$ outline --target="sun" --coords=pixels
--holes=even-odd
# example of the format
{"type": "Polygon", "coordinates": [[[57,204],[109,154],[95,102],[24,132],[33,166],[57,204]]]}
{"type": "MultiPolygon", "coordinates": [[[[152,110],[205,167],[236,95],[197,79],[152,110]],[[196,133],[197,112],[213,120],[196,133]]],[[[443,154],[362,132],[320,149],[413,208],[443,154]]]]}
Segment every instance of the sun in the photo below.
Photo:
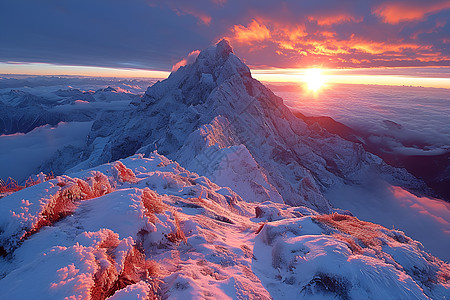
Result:
{"type": "Polygon", "coordinates": [[[306,70],[304,78],[309,90],[316,92],[322,88],[324,86],[325,82],[325,77],[322,73],[322,69],[312,68],[314,69],[310,69],[306,70]]]}

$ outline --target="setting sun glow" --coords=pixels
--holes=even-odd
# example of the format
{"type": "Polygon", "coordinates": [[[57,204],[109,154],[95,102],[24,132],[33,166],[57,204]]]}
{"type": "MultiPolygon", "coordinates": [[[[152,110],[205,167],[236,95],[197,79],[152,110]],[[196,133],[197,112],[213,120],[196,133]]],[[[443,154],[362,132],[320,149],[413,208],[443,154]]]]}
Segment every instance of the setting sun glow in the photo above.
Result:
{"type": "Polygon", "coordinates": [[[307,85],[308,89],[309,89],[314,92],[316,92],[321,88],[322,88],[325,82],[325,78],[320,69],[310,69],[305,72],[305,75],[304,80],[307,85]]]}

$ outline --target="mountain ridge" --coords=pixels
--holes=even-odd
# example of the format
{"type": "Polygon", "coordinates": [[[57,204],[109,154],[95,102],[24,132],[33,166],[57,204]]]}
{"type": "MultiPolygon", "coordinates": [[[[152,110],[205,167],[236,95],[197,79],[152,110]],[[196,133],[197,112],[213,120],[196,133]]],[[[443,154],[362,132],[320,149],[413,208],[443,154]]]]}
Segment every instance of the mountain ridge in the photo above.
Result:
{"type": "Polygon", "coordinates": [[[201,52],[194,63],[180,68],[166,79],[151,86],[140,100],[132,102],[128,111],[103,115],[94,123],[83,157],[84,162],[71,167],[70,171],[83,169],[138,153],[149,154],[156,149],[159,153],[177,161],[197,172],[215,178],[219,170],[211,168],[210,164],[219,165],[216,161],[203,161],[203,167],[199,156],[207,157],[207,151],[214,152],[216,159],[223,159],[224,148],[242,145],[248,150],[262,174],[263,181],[249,183],[244,189],[254,190],[255,195],[273,195],[277,200],[281,196],[284,202],[293,205],[308,205],[320,211],[331,211],[331,207],[320,191],[338,182],[358,180],[358,172],[376,172],[399,185],[418,190],[425,189],[425,185],[403,170],[390,167],[377,157],[366,152],[360,145],[351,143],[325,131],[313,130],[304,122],[300,120],[284,105],[283,101],[251,76],[250,70],[234,54],[228,42],[223,40],[201,52]],[[222,134],[221,142],[210,142],[222,134]],[[217,149],[209,148],[217,143],[217,149]],[[222,130],[214,130],[215,125],[222,130]],[[212,135],[216,136],[205,143],[212,135]]]}

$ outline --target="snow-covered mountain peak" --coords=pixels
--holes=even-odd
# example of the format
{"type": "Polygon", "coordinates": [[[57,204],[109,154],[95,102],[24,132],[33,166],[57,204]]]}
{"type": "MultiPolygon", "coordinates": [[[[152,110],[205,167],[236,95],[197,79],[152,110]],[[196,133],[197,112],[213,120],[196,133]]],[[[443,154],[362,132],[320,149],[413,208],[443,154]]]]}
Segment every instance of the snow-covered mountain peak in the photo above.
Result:
{"type": "MultiPolygon", "coordinates": [[[[231,46],[227,40],[223,39],[218,43],[207,48],[200,52],[195,62],[200,64],[205,63],[203,66],[208,67],[220,65],[222,64],[229,58],[230,54],[234,54],[231,46]]],[[[207,71],[209,70],[204,70],[207,71]]]]}
{"type": "Polygon", "coordinates": [[[118,91],[114,88],[109,86],[105,88],[98,89],[96,92],[116,92],[118,91]]]}
{"type": "Polygon", "coordinates": [[[36,96],[25,91],[20,90],[16,89],[11,89],[8,93],[0,94],[0,100],[4,102],[7,105],[14,107],[22,107],[37,106],[44,105],[48,104],[48,101],[42,97],[36,96]]]}
{"type": "Polygon", "coordinates": [[[232,48],[228,40],[227,39],[223,39],[217,43],[216,46],[216,53],[221,56],[221,57],[226,58],[228,57],[230,53],[234,53],[232,48]]]}
{"type": "Polygon", "coordinates": [[[9,93],[7,94],[11,97],[23,96],[29,93],[26,92],[21,90],[15,89],[11,89],[9,93]]]}
{"type": "Polygon", "coordinates": [[[204,50],[198,56],[196,61],[193,65],[194,70],[198,73],[207,74],[211,74],[216,82],[220,83],[234,75],[250,77],[250,70],[241,60],[234,55],[232,48],[227,40],[223,38],[219,43],[204,50]]]}
{"type": "Polygon", "coordinates": [[[136,153],[150,154],[155,150],[191,170],[208,177],[220,185],[231,187],[251,202],[273,201],[286,203],[290,205],[304,205],[322,212],[332,212],[331,206],[324,196],[324,191],[337,184],[356,181],[370,172],[389,178],[398,185],[420,187],[421,183],[406,172],[386,166],[381,160],[364,151],[360,145],[349,142],[324,130],[316,130],[307,126],[304,121],[294,116],[284,102],[258,81],[252,78],[249,68],[232,52],[232,48],[226,39],[202,51],[194,63],[180,68],[166,79],[148,88],[144,96],[133,102],[128,111],[105,114],[93,124],[87,146],[82,156],[84,161],[77,164],[71,171],[93,167],[99,164],[123,158],[136,153]]]}
{"type": "Polygon", "coordinates": [[[181,67],[176,71],[170,74],[169,78],[152,86],[147,89],[146,95],[149,98],[142,101],[153,102],[167,95],[167,93],[173,91],[179,93],[174,97],[189,105],[195,105],[204,102],[212,91],[229,79],[235,76],[239,78],[251,78],[251,74],[249,69],[239,58],[235,56],[231,47],[228,41],[224,39],[217,44],[209,47],[199,53],[195,63],[181,67]]]}

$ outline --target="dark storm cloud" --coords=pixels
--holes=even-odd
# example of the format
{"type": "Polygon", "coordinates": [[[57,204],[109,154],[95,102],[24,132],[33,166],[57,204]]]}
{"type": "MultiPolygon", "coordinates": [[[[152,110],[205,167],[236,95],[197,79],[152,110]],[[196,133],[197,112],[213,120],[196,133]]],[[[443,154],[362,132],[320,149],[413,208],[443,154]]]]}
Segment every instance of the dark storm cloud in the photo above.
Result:
{"type": "Polygon", "coordinates": [[[318,1],[283,1],[251,0],[247,1],[215,0],[184,1],[132,0],[58,0],[35,1],[29,0],[7,0],[0,3],[0,61],[43,62],[53,63],[170,70],[175,63],[182,64],[182,59],[193,51],[203,48],[223,37],[230,38],[237,54],[252,66],[297,67],[316,65],[339,67],[450,65],[450,26],[449,21],[450,1],[371,1],[367,0],[351,1],[322,0],[318,1]]]}

